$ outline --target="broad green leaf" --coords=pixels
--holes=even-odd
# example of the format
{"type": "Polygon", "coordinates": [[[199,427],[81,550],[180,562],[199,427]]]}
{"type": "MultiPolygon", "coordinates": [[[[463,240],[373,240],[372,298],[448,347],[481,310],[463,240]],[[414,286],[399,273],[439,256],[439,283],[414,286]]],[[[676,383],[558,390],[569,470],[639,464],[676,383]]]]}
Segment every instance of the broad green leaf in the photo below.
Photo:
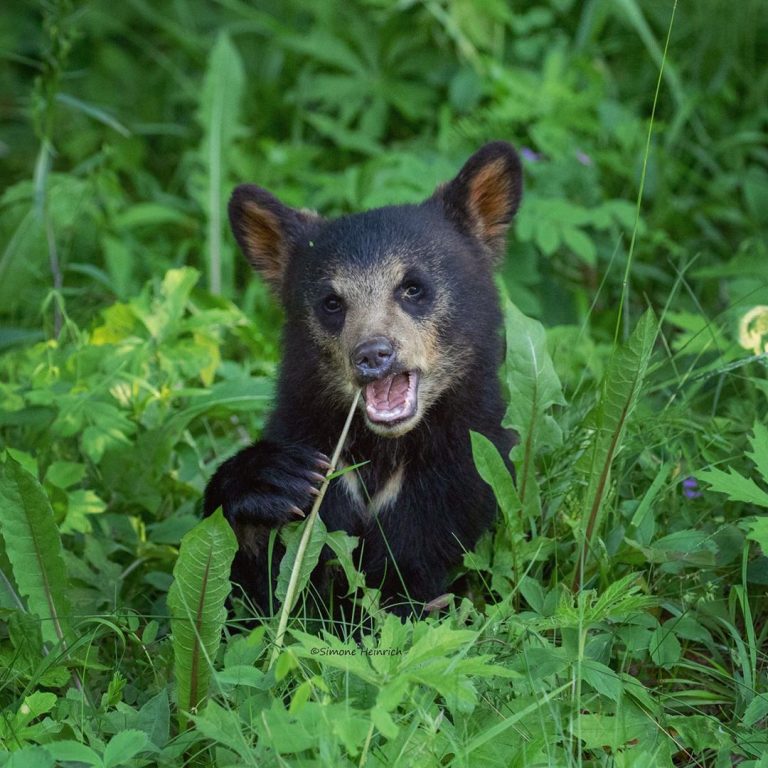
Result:
{"type": "Polygon", "coordinates": [[[27,746],[10,754],[8,761],[4,764],[4,768],[55,768],[55,761],[54,757],[48,749],[40,746],[27,746]]]}
{"type": "Polygon", "coordinates": [[[385,708],[378,704],[371,709],[370,714],[372,722],[381,734],[388,739],[394,739],[398,733],[398,728],[394,721],[385,708]]]}
{"type": "Polygon", "coordinates": [[[103,765],[101,757],[95,750],[83,743],[72,740],[57,740],[49,743],[47,747],[55,759],[59,762],[77,762],[99,767],[103,765]]]}
{"type": "MultiPolygon", "coordinates": [[[[280,563],[278,579],[275,594],[281,603],[285,601],[287,590],[298,552],[301,539],[305,529],[306,522],[284,526],[281,530],[281,535],[286,547],[285,553],[280,563]]],[[[311,574],[318,562],[327,536],[326,528],[322,520],[318,515],[315,520],[310,533],[308,543],[301,564],[294,599],[301,593],[308,584],[311,574]]],[[[289,609],[293,608],[292,604],[289,609]]]]}
{"type": "Polygon", "coordinates": [[[347,594],[351,594],[359,588],[365,587],[365,578],[357,569],[353,555],[358,545],[359,537],[348,535],[345,531],[340,530],[331,532],[326,532],[325,543],[333,552],[342,568],[350,590],[347,594]]]}
{"type": "Polygon", "coordinates": [[[509,403],[504,420],[504,426],[514,428],[518,433],[520,442],[511,453],[518,466],[518,494],[526,516],[530,518],[538,516],[541,505],[535,471],[535,460],[541,448],[558,446],[562,440],[561,429],[550,413],[551,407],[565,404],[560,381],[556,373],[547,349],[545,331],[540,323],[524,315],[504,296],[506,343],[506,377],[509,393],[509,403]]]}
{"type": "Polygon", "coordinates": [[[149,740],[147,735],[143,730],[129,729],[115,734],[110,740],[105,749],[103,757],[103,768],[116,768],[127,763],[136,755],[148,748],[149,740]]]}
{"type": "MultiPolygon", "coordinates": [[[[582,507],[583,565],[592,538],[599,531],[604,511],[604,503],[609,489],[611,468],[621,448],[625,429],[639,396],[657,332],[657,324],[652,311],[648,310],[642,317],[625,345],[615,352],[602,383],[601,398],[586,421],[592,428],[591,443],[576,466],[587,479],[587,486],[582,507]]],[[[575,586],[581,574],[577,568],[574,581],[575,586]]]]}
{"type": "Polygon", "coordinates": [[[55,461],[48,467],[45,477],[45,481],[61,489],[66,489],[81,482],[86,472],[86,464],[66,461],[55,461]]]}
{"type": "Polygon", "coordinates": [[[681,646],[675,634],[669,628],[659,627],[652,633],[649,644],[649,653],[653,662],[659,666],[671,665],[677,663],[680,658],[681,652],[681,646]]]}
{"type": "Polygon", "coordinates": [[[230,568],[237,549],[237,541],[234,532],[219,509],[183,537],[178,559],[173,571],[174,579],[168,594],[168,605],[171,615],[180,727],[186,727],[187,713],[196,711],[207,696],[213,659],[219,646],[222,630],[226,617],[225,601],[230,591],[230,568]]]}
{"type": "Polygon", "coordinates": [[[746,535],[747,538],[757,543],[764,554],[768,556],[768,516],[756,517],[743,521],[743,525],[748,531],[746,535]]]}
{"type": "Polygon", "coordinates": [[[520,518],[521,504],[511,474],[494,444],[486,436],[472,431],[470,435],[474,461],[481,478],[492,488],[498,504],[502,511],[507,529],[512,534],[522,534],[522,522],[520,518]]]}
{"type": "Polygon", "coordinates": [[[579,669],[583,678],[594,690],[615,702],[619,702],[623,691],[623,682],[620,676],[603,663],[589,659],[584,659],[579,669]]]}
{"type": "Polygon", "coordinates": [[[6,456],[4,463],[0,465],[0,532],[5,544],[6,553],[12,565],[14,577],[20,592],[27,600],[30,611],[41,619],[41,630],[44,641],[53,643],[64,640],[69,631],[70,602],[67,591],[69,582],[64,561],[61,541],[50,503],[40,483],[13,458],[6,456]]]}

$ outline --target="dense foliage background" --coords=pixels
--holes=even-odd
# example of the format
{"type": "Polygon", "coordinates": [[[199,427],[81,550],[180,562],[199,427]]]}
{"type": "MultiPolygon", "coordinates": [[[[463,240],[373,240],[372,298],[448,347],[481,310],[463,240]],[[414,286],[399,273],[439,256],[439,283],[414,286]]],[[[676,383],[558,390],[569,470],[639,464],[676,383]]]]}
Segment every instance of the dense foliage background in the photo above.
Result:
{"type": "MultiPolygon", "coordinates": [[[[0,766],[159,765],[749,766],[767,768],[768,396],[768,14],[763,0],[680,2],[669,0],[328,2],[6,0],[0,22],[0,421],[0,766]],[[500,281],[517,309],[507,301],[509,422],[522,432],[516,492],[487,444],[475,437],[477,465],[498,493],[503,522],[465,561],[468,591],[427,621],[402,624],[373,610],[375,630],[359,648],[348,630],[322,633],[298,605],[285,649],[269,664],[276,621],[234,632],[248,606],[238,605],[220,643],[232,535],[220,516],[198,526],[201,489],[220,460],[259,434],[278,358],[279,310],[236,253],[222,211],[234,184],[254,180],[290,203],[332,214],[425,197],[487,139],[512,140],[525,158],[526,191],[500,281]]],[[[346,539],[332,543],[353,581],[346,539]]]]}

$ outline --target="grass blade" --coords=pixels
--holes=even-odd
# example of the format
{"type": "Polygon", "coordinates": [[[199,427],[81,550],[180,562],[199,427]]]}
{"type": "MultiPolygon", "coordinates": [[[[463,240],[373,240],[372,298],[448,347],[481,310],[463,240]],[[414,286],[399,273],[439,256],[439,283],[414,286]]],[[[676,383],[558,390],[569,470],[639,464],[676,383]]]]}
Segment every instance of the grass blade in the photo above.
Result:
{"type": "Polygon", "coordinates": [[[282,649],[289,616],[299,592],[302,574],[307,580],[314,564],[305,565],[305,556],[311,540],[313,531],[325,493],[334,473],[361,394],[358,389],[351,405],[346,421],[331,459],[331,465],[320,488],[320,491],[306,520],[291,568],[291,572],[282,606],[276,635],[274,648],[268,666],[273,666],[282,649]]]}
{"type": "Polygon", "coordinates": [[[209,288],[213,293],[220,294],[225,284],[229,285],[233,279],[232,250],[228,251],[229,263],[224,263],[225,243],[223,236],[223,222],[224,194],[228,173],[228,158],[232,144],[242,131],[239,121],[245,79],[244,68],[238,51],[226,33],[221,32],[218,37],[210,55],[201,97],[198,120],[204,132],[200,154],[205,176],[198,190],[207,214],[207,243],[209,288]]]}

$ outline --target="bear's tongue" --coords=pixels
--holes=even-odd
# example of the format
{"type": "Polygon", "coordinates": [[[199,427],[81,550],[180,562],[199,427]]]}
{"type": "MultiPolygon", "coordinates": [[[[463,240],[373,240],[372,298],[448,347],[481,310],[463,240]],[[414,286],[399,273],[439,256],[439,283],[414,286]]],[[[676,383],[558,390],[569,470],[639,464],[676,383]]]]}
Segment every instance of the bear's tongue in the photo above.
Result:
{"type": "Polygon", "coordinates": [[[400,420],[412,416],[416,409],[416,375],[411,372],[397,374],[369,383],[365,388],[366,413],[372,422],[386,423],[400,420]]]}

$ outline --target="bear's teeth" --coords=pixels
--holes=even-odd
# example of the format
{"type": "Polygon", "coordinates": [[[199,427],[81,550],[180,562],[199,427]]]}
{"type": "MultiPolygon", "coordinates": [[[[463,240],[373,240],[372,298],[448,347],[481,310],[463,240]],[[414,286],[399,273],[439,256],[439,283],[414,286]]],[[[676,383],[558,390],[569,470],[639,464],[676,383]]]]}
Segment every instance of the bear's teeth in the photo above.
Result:
{"type": "Polygon", "coordinates": [[[389,423],[413,416],[416,411],[416,393],[418,378],[416,372],[407,372],[393,375],[368,384],[365,389],[366,413],[371,421],[377,423],[389,423]]]}

